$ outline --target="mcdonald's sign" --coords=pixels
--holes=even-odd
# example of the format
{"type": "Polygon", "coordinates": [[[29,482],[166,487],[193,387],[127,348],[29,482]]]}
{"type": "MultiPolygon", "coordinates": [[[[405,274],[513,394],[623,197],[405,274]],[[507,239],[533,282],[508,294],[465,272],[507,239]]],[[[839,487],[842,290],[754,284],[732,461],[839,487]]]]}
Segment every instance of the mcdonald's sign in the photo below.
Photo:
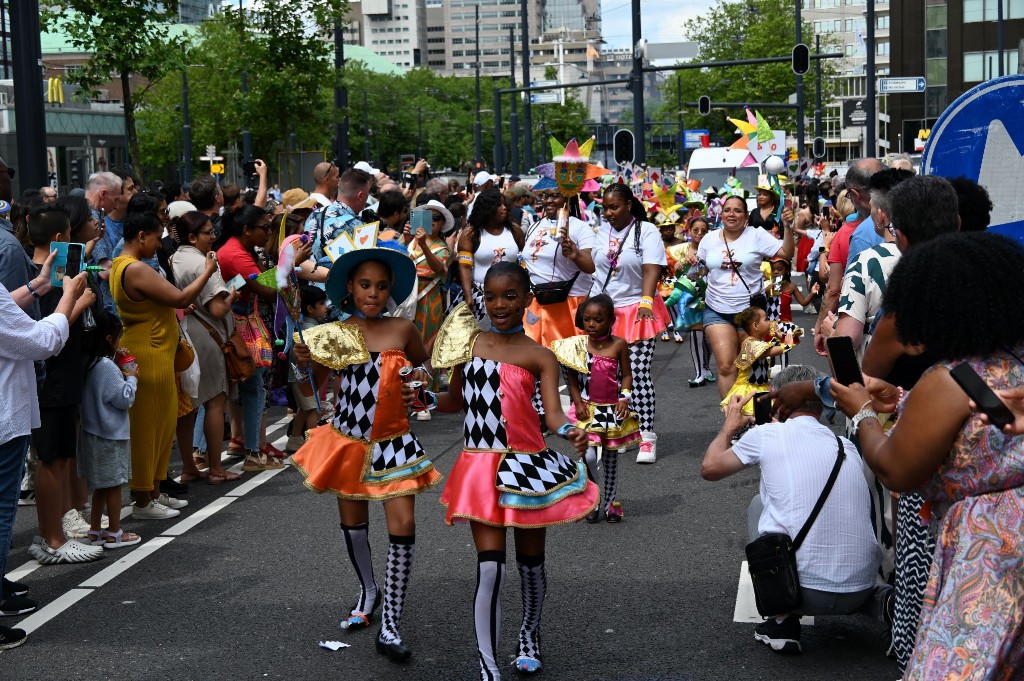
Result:
{"type": "Polygon", "coordinates": [[[48,79],[47,88],[47,103],[54,104],[63,105],[64,101],[64,96],[62,83],[60,77],[53,77],[48,79]]]}

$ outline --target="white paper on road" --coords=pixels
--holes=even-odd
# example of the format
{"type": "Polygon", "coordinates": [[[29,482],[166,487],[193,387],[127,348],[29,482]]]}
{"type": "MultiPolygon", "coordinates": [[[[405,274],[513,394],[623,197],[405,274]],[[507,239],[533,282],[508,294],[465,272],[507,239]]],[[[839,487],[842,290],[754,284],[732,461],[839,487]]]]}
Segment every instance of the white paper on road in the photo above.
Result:
{"type": "Polygon", "coordinates": [[[320,641],[318,646],[334,651],[336,651],[342,648],[347,648],[352,645],[337,641],[320,641]]]}

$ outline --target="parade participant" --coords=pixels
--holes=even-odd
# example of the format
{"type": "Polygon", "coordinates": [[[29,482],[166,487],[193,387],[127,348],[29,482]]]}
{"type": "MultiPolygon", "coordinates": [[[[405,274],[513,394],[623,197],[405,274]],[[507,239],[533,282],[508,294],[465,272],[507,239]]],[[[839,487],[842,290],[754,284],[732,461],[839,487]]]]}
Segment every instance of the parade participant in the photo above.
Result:
{"type": "Polygon", "coordinates": [[[567,205],[571,199],[567,199],[550,180],[543,179],[536,184],[543,186],[536,191],[543,211],[542,217],[531,226],[525,238],[526,243],[523,253],[523,262],[529,274],[533,286],[561,284],[565,298],[557,301],[561,295],[542,302],[535,297],[526,314],[525,329],[527,336],[544,346],[549,346],[553,341],[577,334],[574,319],[578,308],[589,292],[592,284],[594,232],[586,223],[570,214],[567,205]]]}
{"type": "Polygon", "coordinates": [[[663,300],[656,293],[657,282],[667,262],[660,234],[654,225],[645,221],[643,205],[625,184],[615,183],[606,188],[603,198],[604,219],[598,229],[594,252],[595,272],[591,296],[606,292],[616,302],[613,334],[626,340],[630,348],[630,360],[633,378],[632,402],[640,420],[642,439],[636,463],[655,463],[657,436],[654,431],[655,392],[650,369],[654,353],[655,337],[671,320],[663,300]]]}
{"type": "Polygon", "coordinates": [[[518,567],[522,581],[523,620],[514,667],[527,675],[542,669],[539,628],[546,587],[544,546],[546,527],[580,521],[596,508],[598,491],[587,475],[584,465],[546,447],[531,401],[538,378],[548,428],[568,440],[580,454],[586,450],[587,434],[569,423],[562,410],[558,394],[559,365],[553,354],[523,334],[523,317],[532,299],[528,274],[515,263],[499,263],[490,268],[484,280],[484,302],[492,330],[484,333],[464,305],[457,308],[440,328],[431,363],[436,368],[453,368],[448,391],[437,396],[438,409],[448,413],[465,409],[465,446],[451,472],[440,502],[446,506],[446,522],[469,521],[478,554],[477,582],[474,609],[481,678],[487,681],[500,679],[497,650],[501,619],[501,596],[505,576],[506,528],[514,528],[518,567]]]}
{"type": "MultiPolygon", "coordinates": [[[[465,301],[471,304],[471,308],[478,321],[487,325],[487,317],[483,302],[483,280],[489,268],[499,262],[516,262],[525,244],[523,231],[509,220],[509,212],[501,192],[493,187],[481,191],[476,197],[469,215],[469,227],[463,230],[458,242],[459,275],[465,301]]],[[[478,177],[488,173],[481,173],[478,177]]]]}
{"type": "MultiPolygon", "coordinates": [[[[745,398],[748,394],[769,391],[768,383],[770,375],[770,357],[779,356],[790,350],[794,344],[791,334],[772,336],[770,325],[763,309],[750,306],[736,315],[735,322],[747,335],[735,360],[735,365],[739,375],[720,404],[724,411],[734,394],[745,398]]],[[[749,400],[743,404],[743,413],[753,416],[753,401],[749,400]]]]}
{"type": "MultiPolygon", "coordinates": [[[[760,267],[764,260],[773,257],[792,257],[794,251],[793,230],[786,228],[783,240],[777,239],[765,230],[747,225],[747,211],[744,199],[734,194],[724,199],[721,210],[722,228],[703,238],[697,250],[697,260],[707,265],[708,272],[704,326],[718,366],[720,395],[724,398],[737,378],[735,362],[740,346],[740,339],[734,319],[736,314],[756,302],[766,305],[760,287],[762,279],[760,267]]],[[[783,225],[788,224],[791,214],[784,210],[783,225]]]]}
{"type": "MultiPolygon", "coordinates": [[[[415,265],[398,243],[370,241],[369,247],[349,250],[336,259],[326,286],[329,299],[351,316],[346,321],[324,324],[304,332],[313,362],[341,373],[333,421],[312,431],[306,443],[293,456],[293,465],[304,475],[306,486],[318,493],[329,491],[337,496],[342,532],[349,557],[361,585],[357,599],[342,627],[351,631],[369,627],[373,613],[383,600],[383,613],[375,644],[378,652],[399,663],[408,660],[412,654],[398,632],[415,553],[414,495],[439,484],[441,477],[410,430],[401,369],[428,360],[420,335],[412,321],[384,316],[389,299],[399,302],[411,295],[415,281],[415,265]],[[382,500],[390,539],[383,592],[374,578],[369,541],[368,501],[382,500]]],[[[311,395],[309,360],[299,356],[306,351],[297,343],[295,371],[302,394],[311,395]]],[[[425,369],[412,373],[427,381],[425,369]]]]}
{"type": "Polygon", "coordinates": [[[80,445],[77,459],[78,473],[93,493],[88,543],[108,549],[117,549],[141,543],[141,536],[120,528],[121,514],[122,486],[129,482],[131,461],[130,446],[129,410],[135,400],[139,371],[138,364],[117,351],[124,327],[116,315],[103,311],[95,315],[95,326],[83,335],[83,351],[88,361],[82,404],[80,445]],[[100,528],[104,511],[109,519],[109,529],[100,528]],[[123,362],[120,368],[115,362],[115,357],[123,362]]]}
{"type": "Polygon", "coordinates": [[[697,216],[689,221],[687,250],[681,261],[687,269],[685,276],[678,277],[675,287],[680,296],[673,302],[678,311],[678,321],[677,330],[688,329],[689,335],[691,357],[694,367],[694,378],[689,380],[688,384],[691,389],[718,381],[709,367],[711,351],[704,329],[703,314],[707,284],[706,280],[707,270],[697,260],[697,253],[700,243],[709,230],[710,224],[709,219],[697,216]]]}
{"type": "MultiPolygon", "coordinates": [[[[784,332],[793,331],[797,328],[792,321],[792,299],[795,297],[802,307],[809,305],[819,290],[816,284],[812,286],[808,294],[804,294],[796,285],[791,282],[791,264],[789,258],[779,257],[771,258],[771,283],[766,289],[767,306],[766,315],[769,322],[775,322],[784,332]]],[[[784,369],[788,364],[788,354],[784,354],[779,357],[779,366],[784,369]]]]}
{"type": "MultiPolygon", "coordinates": [[[[454,217],[441,202],[431,199],[415,210],[424,210],[430,213],[432,227],[430,231],[420,229],[415,232],[409,245],[410,254],[416,266],[418,287],[415,323],[428,350],[432,347],[434,338],[444,318],[445,305],[443,285],[447,272],[451,254],[445,238],[454,231],[454,217]]],[[[429,411],[417,413],[418,420],[426,420],[418,414],[429,414],[429,411]]]]}
{"type": "MultiPolygon", "coordinates": [[[[679,224],[673,221],[666,221],[657,225],[665,248],[667,264],[659,281],[658,291],[663,300],[667,300],[672,294],[675,288],[675,283],[685,262],[685,258],[688,251],[688,243],[678,236],[679,224]]],[[[665,329],[660,337],[660,341],[668,341],[674,339],[676,343],[681,343],[685,340],[679,331],[681,323],[679,312],[666,304],[672,321],[671,326],[672,336],[669,327],[665,329]]],[[[678,214],[673,213],[673,218],[678,214]]]]}
{"type": "Polygon", "coordinates": [[[756,190],[756,207],[750,211],[748,218],[748,225],[755,227],[760,227],[764,229],[777,239],[782,239],[781,228],[776,218],[780,203],[780,197],[769,183],[768,175],[760,175],[756,190]]]}
{"type": "MultiPolygon", "coordinates": [[[[587,433],[589,445],[584,458],[591,479],[597,482],[598,448],[603,449],[604,487],[604,507],[607,523],[619,523],[623,517],[622,504],[616,500],[618,478],[617,457],[640,440],[639,425],[636,415],[629,411],[632,380],[627,342],[610,334],[615,318],[614,304],[609,296],[601,294],[588,299],[578,310],[576,323],[587,335],[579,335],[553,342],[552,349],[559,361],[566,369],[566,381],[572,403],[567,417],[587,433]]],[[[596,523],[600,516],[600,506],[587,516],[588,523],[596,523]]]]}

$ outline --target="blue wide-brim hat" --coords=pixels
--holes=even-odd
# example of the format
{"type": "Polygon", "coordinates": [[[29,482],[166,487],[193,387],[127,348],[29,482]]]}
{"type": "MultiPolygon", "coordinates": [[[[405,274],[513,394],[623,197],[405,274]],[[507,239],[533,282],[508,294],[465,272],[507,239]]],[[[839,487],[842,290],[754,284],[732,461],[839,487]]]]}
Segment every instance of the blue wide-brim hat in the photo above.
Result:
{"type": "Polygon", "coordinates": [[[344,311],[350,313],[354,311],[353,301],[348,291],[348,283],[351,272],[361,264],[368,261],[382,262],[393,274],[393,283],[391,291],[391,298],[396,304],[400,304],[410,296],[416,283],[416,266],[404,246],[394,241],[378,241],[377,247],[351,250],[342,254],[332,265],[326,285],[326,291],[329,299],[344,311]]]}

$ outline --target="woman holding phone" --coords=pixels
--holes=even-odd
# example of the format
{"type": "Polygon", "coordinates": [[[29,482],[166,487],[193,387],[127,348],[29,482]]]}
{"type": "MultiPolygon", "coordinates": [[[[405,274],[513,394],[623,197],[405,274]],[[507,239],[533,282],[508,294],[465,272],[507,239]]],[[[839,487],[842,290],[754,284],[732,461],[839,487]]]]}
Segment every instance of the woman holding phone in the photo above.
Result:
{"type": "MultiPolygon", "coordinates": [[[[428,352],[432,350],[434,339],[443,321],[445,308],[443,284],[446,276],[451,255],[446,239],[455,229],[454,215],[440,202],[433,199],[412,211],[414,224],[422,220],[430,225],[413,228],[408,246],[410,255],[416,265],[418,284],[416,316],[414,320],[428,352]]],[[[430,411],[416,412],[416,420],[430,420],[430,411]]]]}

